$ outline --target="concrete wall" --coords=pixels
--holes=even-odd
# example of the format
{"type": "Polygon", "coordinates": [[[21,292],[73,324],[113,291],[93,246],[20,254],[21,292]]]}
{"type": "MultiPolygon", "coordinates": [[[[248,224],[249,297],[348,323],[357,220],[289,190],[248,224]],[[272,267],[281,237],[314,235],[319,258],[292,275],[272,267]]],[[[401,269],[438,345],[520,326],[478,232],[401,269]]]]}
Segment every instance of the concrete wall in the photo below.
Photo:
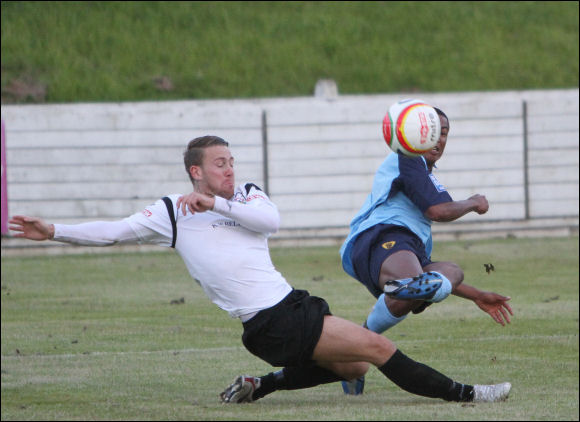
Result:
{"type": "MultiPolygon", "coordinates": [[[[403,98],[418,97],[444,110],[450,118],[451,129],[445,155],[434,172],[455,199],[464,199],[475,193],[485,194],[490,202],[490,211],[485,215],[469,214],[457,222],[433,225],[436,238],[486,237],[490,235],[523,234],[563,234],[578,233],[579,90],[567,90],[432,94],[283,98],[240,100],[2,106],[2,119],[5,124],[6,142],[8,215],[22,214],[42,216],[48,220],[66,223],[118,219],[139,211],[148,204],[169,193],[187,193],[191,187],[181,160],[186,142],[199,135],[214,134],[229,140],[235,158],[238,182],[251,180],[266,189],[281,211],[282,229],[272,240],[281,244],[304,244],[339,243],[346,234],[350,220],[363,202],[371,186],[375,170],[389,151],[382,138],[381,125],[385,112],[392,103],[403,98]]],[[[2,249],[30,246],[30,242],[2,238],[2,249]]]]}

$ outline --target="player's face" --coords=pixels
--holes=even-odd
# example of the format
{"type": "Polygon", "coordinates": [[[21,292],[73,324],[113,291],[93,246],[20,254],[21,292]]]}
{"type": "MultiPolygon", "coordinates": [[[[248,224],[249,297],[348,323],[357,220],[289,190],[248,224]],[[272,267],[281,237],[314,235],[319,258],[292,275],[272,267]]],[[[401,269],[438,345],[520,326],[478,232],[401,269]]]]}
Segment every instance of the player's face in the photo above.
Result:
{"type": "Polygon", "coordinates": [[[441,134],[438,142],[434,148],[423,156],[430,165],[433,165],[436,161],[440,159],[443,154],[446,145],[449,128],[449,123],[447,119],[443,116],[439,116],[441,124],[441,134]]]}
{"type": "Polygon", "coordinates": [[[201,192],[209,194],[216,195],[229,199],[233,196],[235,180],[234,173],[234,160],[228,147],[221,145],[216,145],[204,149],[204,155],[202,165],[192,170],[195,172],[194,177],[197,183],[197,187],[201,192]]]}

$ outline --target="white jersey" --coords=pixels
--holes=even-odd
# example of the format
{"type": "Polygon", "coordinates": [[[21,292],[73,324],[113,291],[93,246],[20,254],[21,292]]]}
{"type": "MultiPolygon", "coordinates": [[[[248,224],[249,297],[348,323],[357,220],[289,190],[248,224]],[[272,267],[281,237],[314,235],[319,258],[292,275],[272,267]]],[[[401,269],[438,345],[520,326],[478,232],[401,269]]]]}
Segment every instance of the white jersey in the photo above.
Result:
{"type": "MultiPolygon", "coordinates": [[[[275,268],[271,260],[267,240],[270,234],[278,230],[279,214],[277,208],[259,188],[250,182],[238,186],[233,197],[228,200],[216,196],[213,210],[199,213],[183,215],[176,207],[176,201],[182,195],[170,195],[176,215],[177,236],[175,248],[184,261],[192,277],[199,282],[207,295],[214,303],[233,317],[247,315],[271,307],[280,301],[293,289],[275,268]]],[[[75,226],[55,225],[55,240],[87,245],[108,245],[118,243],[147,243],[170,247],[173,236],[172,224],[165,204],[161,199],[121,222],[103,223],[87,223],[75,226]],[[114,233],[107,233],[107,227],[114,233]]]]}

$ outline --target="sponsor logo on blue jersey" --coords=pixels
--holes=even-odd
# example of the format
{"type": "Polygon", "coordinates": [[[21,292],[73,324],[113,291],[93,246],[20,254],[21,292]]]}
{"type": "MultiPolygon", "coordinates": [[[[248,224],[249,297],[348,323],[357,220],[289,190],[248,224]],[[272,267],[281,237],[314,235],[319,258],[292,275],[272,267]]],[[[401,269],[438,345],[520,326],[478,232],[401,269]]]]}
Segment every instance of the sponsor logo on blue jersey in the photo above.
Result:
{"type": "Polygon", "coordinates": [[[429,174],[429,176],[433,184],[437,190],[438,192],[442,192],[446,191],[446,189],[436,178],[433,174],[429,174]]]}

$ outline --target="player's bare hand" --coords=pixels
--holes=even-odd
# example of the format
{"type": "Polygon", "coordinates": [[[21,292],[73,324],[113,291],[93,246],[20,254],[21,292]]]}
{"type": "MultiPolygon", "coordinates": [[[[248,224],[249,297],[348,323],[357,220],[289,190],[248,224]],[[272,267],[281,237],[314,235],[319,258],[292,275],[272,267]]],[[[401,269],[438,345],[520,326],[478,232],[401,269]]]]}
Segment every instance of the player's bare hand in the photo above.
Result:
{"type": "Polygon", "coordinates": [[[42,219],[34,217],[22,216],[18,215],[9,220],[10,230],[16,232],[13,236],[17,238],[23,238],[40,241],[54,238],[54,225],[45,223],[42,219]]]}
{"type": "Polygon", "coordinates": [[[478,213],[479,214],[484,214],[488,211],[489,207],[489,203],[484,195],[477,194],[472,196],[468,199],[474,201],[475,205],[475,207],[474,211],[478,213]]]}
{"type": "Polygon", "coordinates": [[[509,304],[507,303],[511,298],[509,297],[490,292],[483,292],[478,298],[474,300],[478,307],[491,316],[493,320],[503,326],[507,323],[510,323],[510,315],[514,314],[509,304]]]}
{"type": "Polygon", "coordinates": [[[211,196],[201,193],[193,192],[187,195],[181,197],[177,201],[177,207],[180,208],[181,207],[183,215],[186,215],[188,209],[193,215],[197,212],[204,212],[213,209],[215,202],[215,198],[211,196]]]}

